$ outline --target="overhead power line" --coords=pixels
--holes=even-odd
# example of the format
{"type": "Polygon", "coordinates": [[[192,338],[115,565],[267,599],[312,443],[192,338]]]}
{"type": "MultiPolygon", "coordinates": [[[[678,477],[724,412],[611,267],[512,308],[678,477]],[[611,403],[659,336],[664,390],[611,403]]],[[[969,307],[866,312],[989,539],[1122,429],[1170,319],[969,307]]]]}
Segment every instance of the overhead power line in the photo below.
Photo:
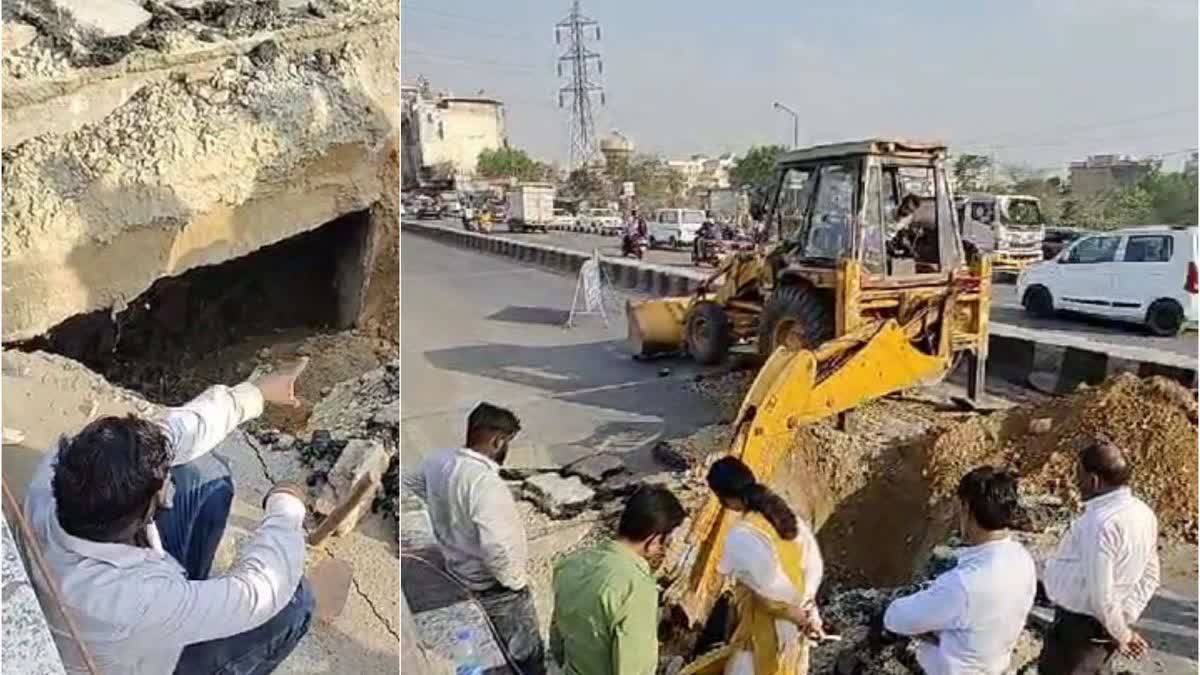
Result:
{"type": "Polygon", "coordinates": [[[593,95],[598,93],[601,106],[606,102],[603,88],[595,78],[604,72],[600,55],[588,47],[588,39],[601,40],[600,23],[581,14],[580,0],[573,0],[570,15],[555,25],[556,43],[561,43],[565,35],[566,49],[558,61],[558,75],[567,78],[567,84],[559,89],[559,106],[569,108],[569,138],[568,166],[572,169],[584,166],[597,158],[599,150],[593,114],[593,95]],[[594,65],[595,75],[591,72],[594,65]]]}

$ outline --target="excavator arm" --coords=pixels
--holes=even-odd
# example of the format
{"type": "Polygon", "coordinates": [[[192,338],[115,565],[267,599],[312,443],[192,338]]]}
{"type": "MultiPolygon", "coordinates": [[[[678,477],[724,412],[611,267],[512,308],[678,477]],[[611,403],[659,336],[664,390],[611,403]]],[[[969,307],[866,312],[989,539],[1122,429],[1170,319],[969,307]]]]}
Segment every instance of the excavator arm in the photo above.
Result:
{"type": "MultiPolygon", "coordinates": [[[[740,409],[728,454],[741,459],[764,483],[770,482],[773,469],[788,451],[798,427],[849,410],[862,403],[919,384],[936,381],[945,375],[953,359],[947,329],[937,331],[935,354],[929,354],[913,346],[929,325],[937,325],[939,317],[948,315],[953,299],[952,295],[911,318],[903,327],[893,319],[871,321],[843,336],[827,342],[814,351],[778,348],[759,371],[740,409]]],[[[692,519],[687,535],[668,557],[666,571],[675,577],[665,596],[667,603],[683,610],[692,626],[705,621],[724,585],[716,569],[733,516],[712,495],[692,519]]]]}

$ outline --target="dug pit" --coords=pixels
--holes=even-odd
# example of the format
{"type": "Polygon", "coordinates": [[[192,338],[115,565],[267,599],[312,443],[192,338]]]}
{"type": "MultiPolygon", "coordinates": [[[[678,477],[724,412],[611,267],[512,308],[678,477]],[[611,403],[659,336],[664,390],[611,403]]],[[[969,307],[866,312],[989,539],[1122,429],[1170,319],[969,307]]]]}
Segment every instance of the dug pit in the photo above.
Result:
{"type": "MultiPolygon", "coordinates": [[[[1124,448],[1135,469],[1134,491],[1157,512],[1164,546],[1185,545],[1196,542],[1196,440],[1196,394],[1165,378],[1140,379],[1127,373],[1073,394],[983,415],[961,412],[949,400],[893,398],[872,402],[857,410],[853,434],[843,433],[827,422],[800,429],[790,449],[767,482],[815,527],[827,570],[818,599],[830,630],[846,635],[848,644],[821,646],[813,658],[827,673],[841,653],[866,649],[869,621],[896,595],[952,564],[956,516],[954,491],[961,476],[975,466],[990,464],[1014,468],[1020,477],[1023,511],[1018,537],[1038,560],[1045,558],[1060,539],[1079,502],[1071,479],[1078,450],[1091,440],[1105,436],[1124,448]]],[[[726,434],[707,433],[678,442],[675,455],[697,458],[688,481],[701,486],[706,465],[725,451],[726,434]]],[[[665,655],[687,658],[712,645],[711,621],[707,637],[698,625],[673,625],[665,655]]],[[[904,646],[875,646],[881,659],[862,672],[904,671],[904,646]]],[[[1035,656],[1040,637],[1035,630],[1021,640],[1017,661],[1035,656]]],[[[741,398],[745,382],[724,391],[708,386],[718,400],[741,398]]]]}
{"type": "MultiPolygon", "coordinates": [[[[111,381],[164,405],[179,405],[214,383],[233,383],[249,377],[258,366],[294,356],[311,356],[313,370],[302,379],[297,396],[311,406],[334,384],[378,367],[387,357],[387,342],[353,329],[372,320],[365,302],[378,242],[370,209],[347,213],[319,227],[220,264],[195,268],[177,276],[160,278],[121,310],[108,309],[72,316],[38,337],[11,345],[25,351],[49,351],[79,361],[111,381]]],[[[296,431],[307,417],[308,405],[297,411],[269,410],[267,424],[296,431]]]]}

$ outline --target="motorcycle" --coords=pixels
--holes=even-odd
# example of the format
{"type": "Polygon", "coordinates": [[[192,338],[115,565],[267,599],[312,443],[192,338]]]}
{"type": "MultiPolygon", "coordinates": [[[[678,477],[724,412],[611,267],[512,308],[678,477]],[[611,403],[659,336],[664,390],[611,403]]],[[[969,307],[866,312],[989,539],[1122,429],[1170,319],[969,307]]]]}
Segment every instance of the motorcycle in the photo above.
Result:
{"type": "Polygon", "coordinates": [[[706,237],[698,237],[691,253],[692,264],[696,266],[707,264],[717,267],[728,254],[729,248],[727,241],[706,237]]]}
{"type": "Polygon", "coordinates": [[[632,236],[624,235],[622,239],[622,247],[621,251],[622,257],[635,257],[640,260],[643,259],[645,253],[649,247],[646,238],[640,235],[632,236]]]}

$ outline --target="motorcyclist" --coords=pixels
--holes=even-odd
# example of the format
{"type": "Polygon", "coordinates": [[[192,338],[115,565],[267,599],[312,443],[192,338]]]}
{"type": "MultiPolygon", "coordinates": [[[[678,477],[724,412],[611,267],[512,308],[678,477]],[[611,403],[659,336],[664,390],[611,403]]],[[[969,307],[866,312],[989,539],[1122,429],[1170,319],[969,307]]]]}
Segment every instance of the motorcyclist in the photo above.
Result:
{"type": "Polygon", "coordinates": [[[711,212],[706,212],[706,218],[699,229],[693,242],[694,254],[695,259],[699,260],[703,258],[703,247],[706,241],[716,240],[720,240],[722,236],[721,228],[714,222],[711,212]]]}
{"type": "Polygon", "coordinates": [[[645,221],[638,213],[637,209],[633,209],[626,223],[622,241],[622,248],[623,252],[629,252],[637,241],[645,239],[648,233],[645,221]]]}

